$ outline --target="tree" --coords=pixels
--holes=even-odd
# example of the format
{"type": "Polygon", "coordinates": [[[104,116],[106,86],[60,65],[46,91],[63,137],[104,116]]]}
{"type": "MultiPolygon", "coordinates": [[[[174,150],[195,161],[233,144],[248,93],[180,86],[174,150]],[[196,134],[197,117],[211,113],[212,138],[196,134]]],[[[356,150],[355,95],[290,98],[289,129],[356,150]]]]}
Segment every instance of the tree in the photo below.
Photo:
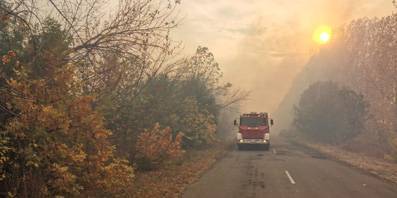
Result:
{"type": "Polygon", "coordinates": [[[337,144],[350,140],[362,132],[364,124],[367,118],[367,104],[362,95],[360,95],[345,87],[339,87],[336,83],[330,82],[317,82],[304,91],[299,102],[299,106],[296,107],[295,120],[295,125],[301,133],[305,134],[309,137],[323,142],[337,144]]]}
{"type": "Polygon", "coordinates": [[[0,133],[2,140],[0,144],[1,187],[0,192],[20,197],[39,196],[103,196],[126,195],[134,177],[133,169],[127,161],[114,155],[114,147],[108,139],[112,132],[105,128],[102,115],[93,109],[94,97],[86,95],[81,95],[81,86],[75,77],[76,66],[64,61],[70,40],[67,33],[54,20],[48,19],[44,24],[43,31],[21,38],[24,42],[14,53],[7,54],[11,59],[0,63],[5,67],[10,67],[14,73],[10,76],[2,70],[1,81],[6,89],[1,90],[2,97],[6,98],[5,105],[12,116],[4,120],[0,133]]]}
{"type": "Polygon", "coordinates": [[[11,18],[26,29],[26,33],[34,35],[37,30],[44,28],[45,20],[42,15],[56,19],[71,39],[64,61],[75,63],[79,77],[83,82],[82,87],[85,94],[96,95],[98,100],[102,100],[102,96],[111,94],[115,97],[120,95],[120,89],[128,89],[128,93],[132,97],[140,92],[141,84],[154,77],[161,70],[174,64],[165,64],[171,57],[178,44],[170,40],[170,31],[178,25],[175,12],[180,1],[144,0],[120,0],[116,2],[111,2],[100,0],[67,0],[57,1],[49,0],[47,5],[43,4],[38,0],[24,0],[12,1],[6,0],[0,6],[0,11],[4,12],[4,17],[11,18]],[[112,10],[103,9],[111,6],[112,10]],[[112,59],[110,63],[108,59],[112,59]]]}

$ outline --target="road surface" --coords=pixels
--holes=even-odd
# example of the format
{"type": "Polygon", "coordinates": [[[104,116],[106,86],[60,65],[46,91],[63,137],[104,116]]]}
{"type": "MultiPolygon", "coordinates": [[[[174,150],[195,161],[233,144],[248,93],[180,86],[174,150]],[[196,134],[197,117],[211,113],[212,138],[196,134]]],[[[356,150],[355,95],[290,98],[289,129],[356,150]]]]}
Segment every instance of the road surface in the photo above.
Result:
{"type": "Polygon", "coordinates": [[[317,152],[295,145],[289,144],[284,141],[273,139],[272,145],[270,151],[239,151],[235,150],[230,152],[211,169],[197,182],[188,187],[182,197],[187,198],[267,198],[265,197],[274,198],[397,198],[397,186],[382,180],[359,170],[329,159],[317,152]]]}

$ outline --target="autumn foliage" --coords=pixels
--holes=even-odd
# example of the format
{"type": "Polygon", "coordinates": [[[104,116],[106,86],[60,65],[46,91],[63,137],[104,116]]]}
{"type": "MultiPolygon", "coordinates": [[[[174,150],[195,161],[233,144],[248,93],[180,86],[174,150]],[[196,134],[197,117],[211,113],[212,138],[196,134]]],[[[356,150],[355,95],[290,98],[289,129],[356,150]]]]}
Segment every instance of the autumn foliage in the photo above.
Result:
{"type": "MultiPolygon", "coordinates": [[[[127,161],[118,158],[113,155],[114,147],[107,138],[112,134],[103,127],[103,118],[92,109],[93,98],[85,96],[81,97],[68,96],[66,88],[62,93],[62,87],[57,87],[52,90],[45,80],[35,81],[28,83],[21,80],[10,80],[9,84],[13,89],[22,93],[29,99],[19,98],[14,98],[10,104],[13,108],[18,110],[18,115],[10,120],[5,127],[6,131],[2,134],[7,137],[6,145],[10,149],[5,153],[10,156],[4,169],[6,178],[4,182],[9,188],[11,194],[35,194],[44,196],[53,195],[65,195],[74,196],[84,194],[88,196],[112,194],[119,194],[131,184],[134,176],[132,168],[127,161]],[[24,183],[18,184],[18,177],[23,178],[24,183]]],[[[69,72],[61,72],[52,79],[60,80],[54,84],[65,85],[70,81],[66,81],[69,72]]]]}
{"type": "Polygon", "coordinates": [[[76,96],[70,91],[76,87],[73,76],[74,72],[72,65],[66,65],[62,68],[51,68],[54,62],[44,62],[48,68],[46,76],[32,80],[33,75],[25,65],[21,65],[19,72],[26,68],[27,74],[17,74],[14,78],[7,81],[7,87],[22,96],[16,96],[9,92],[3,93],[6,97],[12,99],[5,103],[17,114],[5,123],[5,129],[2,134],[6,141],[2,142],[3,155],[7,156],[2,164],[4,178],[2,182],[9,195],[18,195],[25,196],[29,195],[46,196],[54,195],[67,196],[99,196],[124,194],[133,181],[134,176],[133,169],[127,161],[114,156],[114,147],[108,139],[112,132],[104,128],[103,116],[92,108],[95,99],[90,96],[76,96]]]}
{"type": "Polygon", "coordinates": [[[64,61],[59,57],[67,48],[55,47],[45,41],[53,40],[66,46],[68,40],[54,21],[48,20],[45,31],[38,35],[38,43],[30,43],[17,49],[19,53],[9,50],[3,57],[2,68],[13,68],[8,71],[2,70],[1,84],[4,88],[1,93],[5,110],[8,116],[3,117],[1,131],[0,153],[1,159],[1,191],[9,196],[26,197],[33,195],[38,197],[57,196],[85,196],[92,197],[116,195],[126,195],[133,182],[134,174],[133,168],[129,162],[114,155],[115,146],[108,140],[112,133],[104,127],[104,120],[100,113],[93,108],[95,97],[79,94],[80,83],[75,77],[75,66],[64,61]],[[35,56],[36,63],[23,58],[34,54],[29,49],[38,44],[44,52],[35,56]]]}
{"type": "Polygon", "coordinates": [[[0,2],[0,167],[0,197],[132,197],[138,186],[134,185],[136,174],[142,170],[157,171],[166,166],[180,161],[185,149],[208,147],[215,142],[218,112],[226,106],[218,102],[220,97],[227,97],[231,84],[219,84],[222,74],[213,54],[205,47],[198,47],[196,53],[187,59],[173,56],[174,47],[169,36],[176,23],[173,17],[173,12],[179,1],[138,1],[134,0],[120,1],[120,6],[109,18],[100,16],[97,1],[78,1],[68,0],[60,2],[51,1],[50,7],[36,8],[36,0],[15,2],[7,0],[0,2]],[[41,18],[41,11],[47,12],[53,8],[56,14],[41,18]]]}
{"type": "Polygon", "coordinates": [[[136,156],[135,156],[138,167],[144,170],[149,170],[160,166],[167,162],[167,161],[174,160],[181,157],[184,152],[181,147],[182,134],[178,134],[174,137],[173,137],[171,128],[167,127],[168,128],[161,129],[159,124],[157,122],[154,127],[141,133],[138,137],[136,148],[136,156]]]}

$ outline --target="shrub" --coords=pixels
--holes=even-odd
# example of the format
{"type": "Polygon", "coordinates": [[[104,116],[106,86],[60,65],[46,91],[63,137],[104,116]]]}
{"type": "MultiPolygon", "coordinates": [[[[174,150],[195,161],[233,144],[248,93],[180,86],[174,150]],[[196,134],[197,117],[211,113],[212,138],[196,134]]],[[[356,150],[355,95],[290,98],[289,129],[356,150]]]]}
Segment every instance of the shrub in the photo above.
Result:
{"type": "Polygon", "coordinates": [[[183,152],[181,148],[181,144],[182,136],[180,133],[173,137],[171,128],[167,127],[168,128],[161,129],[160,125],[157,122],[152,129],[146,130],[138,136],[136,148],[136,154],[135,158],[138,166],[141,170],[150,170],[158,168],[165,163],[171,160],[176,159],[182,156],[183,152]]]}
{"type": "Polygon", "coordinates": [[[177,124],[178,130],[183,132],[184,136],[183,147],[186,148],[201,148],[210,145],[215,142],[216,127],[215,118],[212,114],[207,111],[199,109],[199,105],[198,105],[196,100],[192,98],[186,98],[181,104],[183,111],[181,111],[181,114],[177,124]]]}

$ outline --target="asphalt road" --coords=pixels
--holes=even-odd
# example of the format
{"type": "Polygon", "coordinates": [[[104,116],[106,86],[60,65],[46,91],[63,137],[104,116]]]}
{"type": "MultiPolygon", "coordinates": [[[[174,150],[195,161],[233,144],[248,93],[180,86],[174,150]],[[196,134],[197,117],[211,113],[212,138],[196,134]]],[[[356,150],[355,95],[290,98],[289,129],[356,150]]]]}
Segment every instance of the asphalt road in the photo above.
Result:
{"type": "Polygon", "coordinates": [[[270,151],[239,151],[235,150],[230,152],[211,169],[197,182],[188,187],[182,197],[187,198],[260,198],[359,198],[397,198],[397,186],[382,180],[359,170],[329,159],[317,152],[295,145],[289,144],[279,139],[272,139],[272,145],[270,151]]]}

